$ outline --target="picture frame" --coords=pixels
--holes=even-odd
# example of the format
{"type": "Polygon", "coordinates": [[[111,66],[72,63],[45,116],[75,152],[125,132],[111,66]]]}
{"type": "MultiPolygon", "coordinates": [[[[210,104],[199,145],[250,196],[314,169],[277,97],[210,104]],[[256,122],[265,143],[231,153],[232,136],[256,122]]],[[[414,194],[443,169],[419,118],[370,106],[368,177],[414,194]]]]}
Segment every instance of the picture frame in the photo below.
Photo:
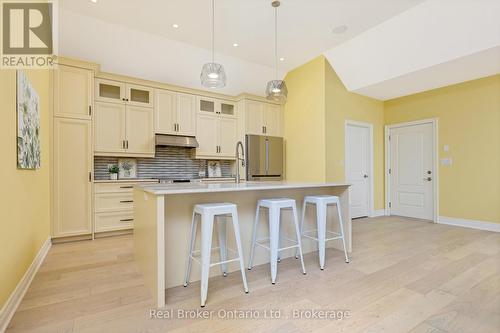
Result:
{"type": "Polygon", "coordinates": [[[211,178],[222,177],[221,166],[221,165],[220,161],[207,161],[207,173],[209,178],[211,178]]]}
{"type": "Polygon", "coordinates": [[[118,178],[121,179],[133,179],[137,178],[137,163],[136,159],[130,158],[119,158],[118,161],[119,173],[118,178]]]}
{"type": "Polygon", "coordinates": [[[40,129],[40,103],[39,96],[26,75],[23,70],[17,70],[16,75],[16,116],[17,168],[20,169],[39,169],[41,165],[41,152],[40,129]]]}

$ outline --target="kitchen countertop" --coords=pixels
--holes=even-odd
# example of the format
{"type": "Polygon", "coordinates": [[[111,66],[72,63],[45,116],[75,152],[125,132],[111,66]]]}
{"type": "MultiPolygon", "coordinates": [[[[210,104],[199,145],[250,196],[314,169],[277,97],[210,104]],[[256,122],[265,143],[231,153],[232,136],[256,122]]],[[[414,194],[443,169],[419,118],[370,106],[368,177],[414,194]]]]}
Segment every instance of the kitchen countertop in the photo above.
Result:
{"type": "Polygon", "coordinates": [[[157,179],[144,179],[140,178],[142,179],[124,179],[112,180],[108,179],[98,180],[94,180],[94,183],[128,183],[133,182],[131,183],[150,182],[154,182],[158,183],[160,181],[157,179]]]}
{"type": "Polygon", "coordinates": [[[183,194],[192,193],[206,193],[242,191],[263,190],[295,189],[304,188],[340,187],[347,187],[351,185],[347,183],[300,183],[280,181],[276,182],[243,182],[239,184],[233,183],[188,183],[166,184],[149,184],[139,185],[135,188],[141,189],[146,192],[156,195],[183,194]]]}

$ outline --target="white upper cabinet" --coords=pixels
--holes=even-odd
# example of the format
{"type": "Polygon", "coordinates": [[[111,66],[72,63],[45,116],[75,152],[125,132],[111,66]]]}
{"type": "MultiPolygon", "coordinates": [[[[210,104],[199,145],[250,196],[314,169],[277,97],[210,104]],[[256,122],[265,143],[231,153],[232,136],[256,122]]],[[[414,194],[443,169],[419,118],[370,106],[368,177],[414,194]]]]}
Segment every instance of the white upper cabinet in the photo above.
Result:
{"type": "Polygon", "coordinates": [[[125,83],[116,81],[107,80],[99,79],[95,80],[96,85],[95,92],[96,96],[96,100],[101,101],[115,103],[119,103],[123,104],[126,100],[125,83]]]}
{"type": "Polygon", "coordinates": [[[282,109],[280,105],[272,104],[265,104],[264,110],[264,123],[265,135],[274,136],[282,136],[282,121],[283,123],[282,117],[283,117],[282,113],[282,109]]]}
{"type": "Polygon", "coordinates": [[[245,103],[245,114],[246,134],[252,134],[259,135],[264,134],[264,103],[253,101],[247,100],[245,103]]]}
{"type": "Polygon", "coordinates": [[[104,102],[95,102],[94,130],[95,142],[95,154],[103,156],[132,156],[153,157],[155,153],[154,132],[154,116],[152,108],[104,102]]]}
{"type": "Polygon", "coordinates": [[[161,134],[176,134],[177,112],[177,94],[178,93],[166,90],[156,89],[155,92],[155,132],[161,134]]]}
{"type": "Polygon", "coordinates": [[[250,100],[245,100],[245,129],[246,134],[278,136],[282,136],[282,109],[280,105],[250,100]]]}
{"type": "Polygon", "coordinates": [[[229,101],[200,96],[198,96],[197,101],[198,108],[198,112],[209,114],[214,114],[222,116],[232,117],[236,117],[236,103],[229,101]]]}
{"type": "Polygon", "coordinates": [[[218,156],[226,158],[235,158],[235,147],[237,140],[238,136],[237,125],[237,119],[231,118],[227,118],[221,117],[218,122],[218,130],[217,128],[218,136],[218,145],[219,147],[218,156]]]}
{"type": "Polygon", "coordinates": [[[156,133],[163,134],[194,136],[196,131],[196,98],[194,95],[182,93],[178,93],[171,91],[159,89],[155,89],[155,129],[156,133]]]}
{"type": "Polygon", "coordinates": [[[131,105],[139,106],[144,107],[153,107],[153,93],[154,89],[148,87],[126,83],[126,89],[127,93],[125,98],[127,103],[131,105]]]}
{"type": "Polygon", "coordinates": [[[182,135],[191,136],[195,136],[196,132],[196,98],[194,95],[182,93],[177,93],[177,134],[182,135]]]}
{"type": "Polygon", "coordinates": [[[154,132],[154,117],[153,112],[150,108],[135,106],[126,106],[126,147],[127,153],[134,154],[149,154],[154,155],[155,151],[154,132]]]}
{"type": "Polygon", "coordinates": [[[218,118],[213,116],[199,113],[197,116],[196,127],[196,136],[199,146],[196,150],[196,156],[216,156],[219,150],[218,147],[218,118]]]}
{"type": "Polygon", "coordinates": [[[96,153],[121,153],[126,151],[125,141],[126,139],[126,118],[125,105],[105,102],[95,102],[94,133],[95,139],[94,141],[96,153]]]}
{"type": "Polygon", "coordinates": [[[219,108],[219,114],[224,116],[235,117],[236,115],[236,104],[233,102],[228,101],[224,101],[220,100],[218,104],[219,108]]]}
{"type": "Polygon", "coordinates": [[[153,89],[148,87],[139,85],[110,80],[100,79],[96,79],[96,100],[100,101],[132,105],[144,107],[153,107],[153,89]]]}
{"type": "Polygon", "coordinates": [[[54,72],[54,91],[56,92],[54,100],[54,116],[61,117],[65,117],[90,120],[92,116],[93,70],[62,65],[58,65],[57,69],[54,72]]]}
{"type": "Polygon", "coordinates": [[[200,145],[196,150],[196,158],[234,159],[234,151],[236,143],[238,139],[238,123],[236,103],[230,101],[208,98],[199,96],[197,100],[198,110],[196,118],[196,138],[200,145]]]}

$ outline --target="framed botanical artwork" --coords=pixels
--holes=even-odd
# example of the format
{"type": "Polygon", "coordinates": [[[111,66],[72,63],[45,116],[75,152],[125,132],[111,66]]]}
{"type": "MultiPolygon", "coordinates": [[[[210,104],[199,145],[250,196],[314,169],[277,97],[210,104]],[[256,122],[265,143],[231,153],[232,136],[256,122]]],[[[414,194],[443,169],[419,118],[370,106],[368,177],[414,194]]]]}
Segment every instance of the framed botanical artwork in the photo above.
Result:
{"type": "Polygon", "coordinates": [[[124,159],[118,159],[119,175],[119,179],[130,179],[137,178],[137,162],[135,159],[131,158],[126,158],[124,159]]]}
{"type": "Polygon", "coordinates": [[[16,109],[17,113],[17,167],[20,169],[39,169],[41,162],[40,124],[39,97],[32,85],[23,71],[17,70],[17,77],[16,109]]]}
{"type": "Polygon", "coordinates": [[[208,177],[210,178],[215,177],[221,177],[222,175],[221,170],[221,166],[220,161],[208,161],[207,164],[208,177]]]}

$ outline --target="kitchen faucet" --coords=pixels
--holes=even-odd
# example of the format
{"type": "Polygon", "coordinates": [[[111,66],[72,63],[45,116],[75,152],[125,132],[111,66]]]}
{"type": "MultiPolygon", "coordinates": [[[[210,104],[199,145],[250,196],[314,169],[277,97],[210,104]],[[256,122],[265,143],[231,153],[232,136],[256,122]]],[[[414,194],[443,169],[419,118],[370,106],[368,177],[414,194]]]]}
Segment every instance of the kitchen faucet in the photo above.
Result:
{"type": "Polygon", "coordinates": [[[235,179],[236,184],[239,184],[240,183],[240,179],[239,162],[241,159],[241,166],[245,168],[244,151],[243,143],[240,141],[239,140],[236,144],[236,150],[235,154],[236,162],[236,181],[235,179]],[[240,155],[240,146],[241,148],[241,158],[240,155]]]}

